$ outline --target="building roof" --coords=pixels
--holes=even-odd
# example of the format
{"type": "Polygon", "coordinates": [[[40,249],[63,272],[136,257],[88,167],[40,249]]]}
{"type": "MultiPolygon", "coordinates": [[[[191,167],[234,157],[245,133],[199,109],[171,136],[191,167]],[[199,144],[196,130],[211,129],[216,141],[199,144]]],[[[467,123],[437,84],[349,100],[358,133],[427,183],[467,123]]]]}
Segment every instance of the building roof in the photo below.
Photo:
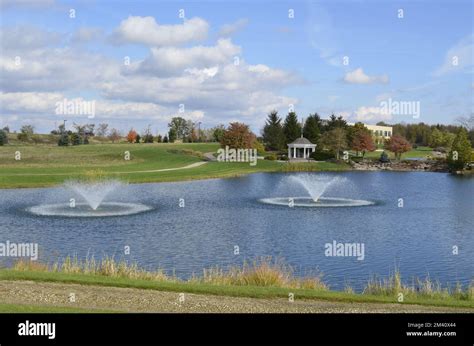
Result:
{"type": "Polygon", "coordinates": [[[295,144],[308,145],[312,145],[314,144],[309,141],[309,140],[304,137],[299,137],[301,138],[298,138],[294,141],[291,143],[289,144],[295,144]]]}

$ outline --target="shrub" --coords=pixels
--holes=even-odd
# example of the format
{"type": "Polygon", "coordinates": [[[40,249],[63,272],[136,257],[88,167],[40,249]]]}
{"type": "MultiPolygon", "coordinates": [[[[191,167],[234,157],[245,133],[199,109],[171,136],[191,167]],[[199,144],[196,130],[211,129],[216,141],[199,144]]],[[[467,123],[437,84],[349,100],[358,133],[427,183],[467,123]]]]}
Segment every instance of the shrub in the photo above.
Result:
{"type": "Polygon", "coordinates": [[[256,140],[255,140],[252,146],[253,149],[256,149],[258,154],[260,155],[264,155],[265,153],[265,148],[263,144],[260,141],[256,140]]]}
{"type": "Polygon", "coordinates": [[[149,134],[145,134],[143,137],[143,143],[153,143],[154,139],[153,135],[149,134]]]}
{"type": "Polygon", "coordinates": [[[334,158],[335,156],[332,152],[326,151],[316,151],[312,153],[311,153],[310,157],[316,161],[325,161],[334,158]]]}
{"type": "Polygon", "coordinates": [[[379,161],[383,163],[390,162],[390,160],[386,152],[384,151],[383,151],[380,156],[379,161]]]}
{"type": "Polygon", "coordinates": [[[58,141],[58,146],[68,146],[69,144],[69,136],[65,133],[63,133],[60,137],[58,141]]]}
{"type": "Polygon", "coordinates": [[[266,160],[274,161],[277,160],[277,155],[275,154],[271,154],[266,156],[263,158],[266,160]]]}
{"type": "Polygon", "coordinates": [[[78,135],[80,134],[74,133],[72,134],[71,135],[71,144],[75,146],[75,145],[79,145],[82,144],[82,138],[78,135]]]}

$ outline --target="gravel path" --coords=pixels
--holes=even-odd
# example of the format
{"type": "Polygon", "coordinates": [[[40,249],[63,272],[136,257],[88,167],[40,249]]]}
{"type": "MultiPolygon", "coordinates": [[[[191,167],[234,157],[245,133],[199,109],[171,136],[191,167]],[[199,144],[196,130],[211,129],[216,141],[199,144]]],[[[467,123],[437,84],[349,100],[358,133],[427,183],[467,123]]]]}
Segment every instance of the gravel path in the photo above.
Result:
{"type": "MultiPolygon", "coordinates": [[[[115,174],[125,174],[146,173],[150,173],[161,172],[181,170],[194,168],[203,165],[207,163],[207,161],[200,161],[184,166],[180,167],[150,170],[131,171],[127,171],[109,172],[115,174]]],[[[2,174],[2,176],[68,176],[72,173],[16,173],[14,174],[2,174]]]]}
{"type": "Polygon", "coordinates": [[[45,306],[71,307],[126,312],[195,312],[236,313],[240,312],[263,313],[271,312],[278,313],[312,313],[407,312],[474,312],[474,309],[457,309],[445,307],[430,307],[415,305],[385,304],[377,303],[352,303],[332,302],[320,300],[299,300],[295,297],[294,303],[282,298],[265,299],[219,296],[159,291],[130,288],[122,288],[71,284],[22,281],[0,281],[0,303],[45,306]],[[71,294],[74,294],[75,302],[70,301],[71,294]]]}

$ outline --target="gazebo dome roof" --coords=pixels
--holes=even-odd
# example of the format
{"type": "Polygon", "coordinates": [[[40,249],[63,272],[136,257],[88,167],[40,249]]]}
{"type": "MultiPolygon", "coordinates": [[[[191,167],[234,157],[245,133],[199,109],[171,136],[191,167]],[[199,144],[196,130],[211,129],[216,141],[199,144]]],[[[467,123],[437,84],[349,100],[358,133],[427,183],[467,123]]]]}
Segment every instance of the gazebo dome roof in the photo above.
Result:
{"type": "Polygon", "coordinates": [[[298,138],[294,141],[291,143],[289,144],[299,144],[306,145],[304,144],[309,145],[307,144],[311,145],[314,143],[312,143],[307,139],[305,137],[302,137],[298,138]]]}

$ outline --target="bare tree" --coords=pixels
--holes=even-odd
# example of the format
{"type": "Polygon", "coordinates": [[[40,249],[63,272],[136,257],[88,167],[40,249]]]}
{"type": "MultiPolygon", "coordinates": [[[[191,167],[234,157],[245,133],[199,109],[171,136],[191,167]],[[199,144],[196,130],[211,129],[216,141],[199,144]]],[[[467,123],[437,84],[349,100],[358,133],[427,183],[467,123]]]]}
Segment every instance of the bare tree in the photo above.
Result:
{"type": "Polygon", "coordinates": [[[105,137],[107,136],[108,128],[108,124],[106,123],[102,123],[98,125],[98,127],[96,131],[96,135],[100,137],[105,137]]]}
{"type": "Polygon", "coordinates": [[[120,133],[117,129],[113,128],[110,131],[108,136],[107,137],[113,142],[111,143],[115,143],[115,141],[117,141],[121,138],[121,134],[120,133]]]}
{"type": "Polygon", "coordinates": [[[471,116],[462,116],[457,118],[456,120],[460,125],[464,127],[469,131],[470,131],[474,130],[474,114],[469,115],[471,116]]]}

